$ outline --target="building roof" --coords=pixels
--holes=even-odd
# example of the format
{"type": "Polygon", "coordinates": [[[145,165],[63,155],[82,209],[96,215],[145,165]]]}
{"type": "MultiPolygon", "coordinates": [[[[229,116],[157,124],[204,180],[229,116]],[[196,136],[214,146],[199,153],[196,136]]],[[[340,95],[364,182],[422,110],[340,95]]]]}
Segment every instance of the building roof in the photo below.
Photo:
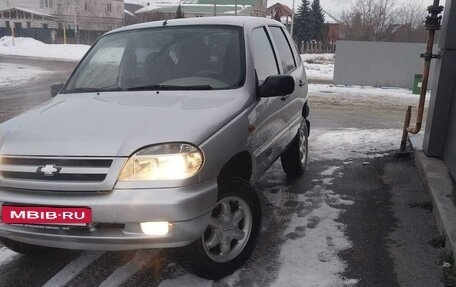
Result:
{"type": "Polygon", "coordinates": [[[340,24],[340,20],[335,17],[329,13],[325,10],[323,10],[325,18],[325,23],[328,24],[340,24]]]}
{"type": "Polygon", "coordinates": [[[277,3],[267,8],[268,9],[268,13],[270,13],[270,11],[274,9],[277,10],[277,9],[281,11],[282,12],[281,15],[284,16],[292,16],[293,12],[292,13],[292,9],[285,5],[280,3],[277,3]]]}
{"type": "Polygon", "coordinates": [[[38,16],[54,20],[58,20],[59,18],[55,16],[48,14],[40,12],[25,8],[19,7],[10,7],[8,8],[0,9],[0,12],[3,12],[12,10],[16,10],[32,14],[38,16]]]}
{"type": "MultiPolygon", "coordinates": [[[[260,17],[236,16],[220,16],[216,17],[201,17],[189,18],[166,20],[166,26],[174,26],[197,25],[222,25],[237,26],[242,27],[248,25],[254,26],[257,25],[277,25],[277,21],[271,19],[260,17]]],[[[161,20],[162,21],[157,21],[137,24],[123,27],[113,30],[107,33],[108,34],[117,32],[157,27],[161,27],[165,21],[161,20]]]]}
{"type": "MultiPolygon", "coordinates": [[[[214,9],[214,4],[181,4],[181,8],[184,14],[186,13],[206,15],[213,15],[214,9]]],[[[179,5],[167,5],[161,6],[153,5],[149,5],[135,12],[138,14],[151,12],[174,13],[177,11],[179,5]]],[[[236,5],[217,5],[217,15],[230,14],[235,14],[236,5]]],[[[250,15],[253,6],[249,5],[237,5],[238,14],[243,15],[250,15]]]]}
{"type": "Polygon", "coordinates": [[[136,14],[132,12],[131,12],[128,10],[124,9],[124,13],[130,16],[135,17],[136,17],[136,14]]]}

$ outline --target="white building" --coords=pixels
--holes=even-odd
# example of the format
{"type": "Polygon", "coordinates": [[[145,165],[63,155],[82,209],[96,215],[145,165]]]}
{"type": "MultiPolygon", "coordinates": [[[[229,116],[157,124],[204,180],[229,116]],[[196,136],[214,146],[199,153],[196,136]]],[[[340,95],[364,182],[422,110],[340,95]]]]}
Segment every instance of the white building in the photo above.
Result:
{"type": "Polygon", "coordinates": [[[85,42],[89,42],[104,32],[124,25],[124,5],[123,0],[19,0],[0,0],[0,37],[8,34],[11,28],[15,28],[15,32],[20,36],[32,36],[36,34],[38,38],[52,31],[40,31],[43,30],[55,30],[61,37],[65,28],[69,38],[81,39],[85,42]]]}

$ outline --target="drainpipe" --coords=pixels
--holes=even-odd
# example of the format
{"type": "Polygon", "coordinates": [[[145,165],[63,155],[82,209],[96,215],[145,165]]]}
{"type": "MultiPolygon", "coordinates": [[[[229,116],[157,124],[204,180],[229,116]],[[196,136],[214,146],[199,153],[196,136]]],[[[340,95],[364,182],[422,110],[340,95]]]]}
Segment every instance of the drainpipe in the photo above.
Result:
{"type": "Polygon", "coordinates": [[[411,106],[408,107],[404,124],[403,132],[400,149],[401,151],[405,150],[407,142],[408,133],[417,134],[421,131],[426,95],[427,91],[431,61],[434,58],[440,58],[440,56],[433,54],[433,49],[436,30],[440,30],[441,26],[441,22],[442,16],[438,16],[443,10],[443,6],[439,5],[440,0],[434,0],[433,5],[427,8],[429,14],[426,18],[426,28],[429,32],[429,35],[427,44],[426,53],[420,56],[425,59],[424,66],[422,84],[420,96],[417,116],[416,121],[416,125],[413,127],[410,126],[411,116],[411,106]]]}

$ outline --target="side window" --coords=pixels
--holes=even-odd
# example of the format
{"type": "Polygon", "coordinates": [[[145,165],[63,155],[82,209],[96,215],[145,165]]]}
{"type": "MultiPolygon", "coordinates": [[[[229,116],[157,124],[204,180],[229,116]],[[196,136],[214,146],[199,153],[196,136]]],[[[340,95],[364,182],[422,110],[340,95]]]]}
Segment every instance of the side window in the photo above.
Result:
{"type": "Polygon", "coordinates": [[[252,51],[254,59],[254,62],[259,82],[262,83],[267,77],[271,75],[275,75],[279,73],[274,53],[269,39],[264,28],[259,28],[252,31],[252,51]]]}
{"type": "Polygon", "coordinates": [[[281,65],[285,74],[286,74],[293,70],[296,66],[291,47],[283,31],[280,27],[276,27],[272,26],[274,27],[270,27],[271,35],[275,43],[279,53],[281,61],[281,65]]]}

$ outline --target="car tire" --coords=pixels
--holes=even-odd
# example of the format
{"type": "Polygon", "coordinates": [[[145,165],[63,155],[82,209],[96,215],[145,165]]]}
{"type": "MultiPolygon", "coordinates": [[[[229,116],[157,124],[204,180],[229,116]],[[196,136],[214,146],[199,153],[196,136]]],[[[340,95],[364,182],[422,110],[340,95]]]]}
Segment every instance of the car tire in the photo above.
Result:
{"type": "Polygon", "coordinates": [[[304,173],[307,166],[308,156],[308,129],[304,120],[299,129],[297,134],[287,149],[282,153],[281,157],[281,161],[283,169],[287,175],[292,176],[298,176],[304,173]]]}
{"type": "Polygon", "coordinates": [[[0,240],[7,248],[15,252],[31,257],[56,254],[58,250],[58,249],[47,247],[33,245],[20,242],[4,238],[0,240]]]}
{"type": "Polygon", "coordinates": [[[245,263],[253,251],[255,247],[261,224],[261,207],[260,202],[252,186],[246,181],[240,178],[232,178],[224,181],[219,187],[219,194],[217,202],[211,214],[211,219],[208,227],[202,237],[189,246],[184,249],[185,262],[184,264],[187,269],[193,273],[203,278],[214,280],[222,278],[234,272],[245,263]]]}

